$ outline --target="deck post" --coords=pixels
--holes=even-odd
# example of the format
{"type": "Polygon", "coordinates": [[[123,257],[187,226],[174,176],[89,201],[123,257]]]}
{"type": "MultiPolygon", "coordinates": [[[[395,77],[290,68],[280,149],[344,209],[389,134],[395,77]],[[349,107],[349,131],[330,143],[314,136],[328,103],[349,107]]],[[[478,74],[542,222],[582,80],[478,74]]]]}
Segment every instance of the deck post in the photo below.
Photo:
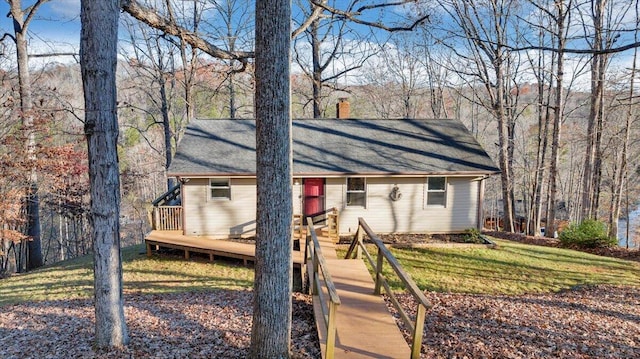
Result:
{"type": "Polygon", "coordinates": [[[378,252],[377,256],[376,275],[374,294],[379,295],[381,294],[382,272],[384,256],[381,249],[379,249],[378,252]]]}
{"type": "Polygon", "coordinates": [[[326,353],[325,359],[333,359],[334,357],[335,346],[336,336],[336,320],[335,318],[337,306],[333,301],[329,301],[329,310],[327,328],[326,353]]]}
{"type": "Polygon", "coordinates": [[[185,259],[188,259],[186,260],[190,259],[190,254],[189,250],[185,250],[185,259]]]}
{"type": "Polygon", "coordinates": [[[151,245],[147,240],[146,242],[146,253],[147,257],[151,257],[152,256],[151,251],[151,245]]]}
{"type": "Polygon", "coordinates": [[[411,359],[419,359],[421,351],[425,317],[426,310],[425,306],[420,303],[418,303],[417,311],[412,341],[412,352],[411,359]]]}
{"type": "Polygon", "coordinates": [[[362,257],[362,246],[364,245],[363,241],[364,235],[364,230],[359,224],[357,232],[357,241],[358,245],[356,247],[356,259],[361,259],[362,257]]]}

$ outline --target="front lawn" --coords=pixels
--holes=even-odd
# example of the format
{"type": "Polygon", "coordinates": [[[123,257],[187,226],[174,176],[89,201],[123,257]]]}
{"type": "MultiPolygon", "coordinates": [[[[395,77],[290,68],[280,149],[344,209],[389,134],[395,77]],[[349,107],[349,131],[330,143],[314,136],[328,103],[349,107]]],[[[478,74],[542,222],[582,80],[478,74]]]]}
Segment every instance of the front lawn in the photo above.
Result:
{"type": "MultiPolygon", "coordinates": [[[[143,244],[122,249],[123,265],[123,281],[125,294],[146,294],[175,293],[193,291],[208,291],[218,289],[250,289],[253,285],[253,268],[245,267],[232,261],[217,261],[213,263],[192,261],[164,256],[145,257],[143,244]]],[[[0,280],[0,306],[13,303],[63,299],[78,299],[91,298],[93,294],[93,267],[92,256],[89,255],[49,266],[29,273],[21,274],[0,280]]]]}
{"type": "MultiPolygon", "coordinates": [[[[494,240],[498,245],[497,249],[483,248],[422,248],[404,249],[392,248],[392,252],[422,290],[450,293],[499,294],[515,295],[529,293],[541,293],[554,292],[578,286],[596,284],[622,285],[640,287],[640,263],[590,254],[566,249],[529,245],[503,240],[494,240]]],[[[388,264],[385,264],[385,275],[390,279],[393,290],[401,290],[400,284],[388,264]]]]}

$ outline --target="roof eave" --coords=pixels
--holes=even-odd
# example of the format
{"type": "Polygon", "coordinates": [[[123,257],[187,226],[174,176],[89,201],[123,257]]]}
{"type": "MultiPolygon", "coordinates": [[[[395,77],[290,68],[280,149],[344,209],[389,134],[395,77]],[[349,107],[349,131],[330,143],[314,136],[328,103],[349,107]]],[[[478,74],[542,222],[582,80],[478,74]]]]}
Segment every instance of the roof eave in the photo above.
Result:
{"type": "MultiPolygon", "coordinates": [[[[323,177],[323,178],[356,176],[363,177],[414,177],[435,176],[458,177],[483,176],[489,176],[499,174],[500,170],[492,171],[444,171],[422,172],[396,172],[392,173],[386,172],[368,172],[364,173],[348,172],[303,172],[293,173],[293,177],[323,177]]],[[[188,178],[199,178],[222,177],[249,178],[257,177],[255,173],[169,173],[168,172],[167,177],[188,178]]]]}

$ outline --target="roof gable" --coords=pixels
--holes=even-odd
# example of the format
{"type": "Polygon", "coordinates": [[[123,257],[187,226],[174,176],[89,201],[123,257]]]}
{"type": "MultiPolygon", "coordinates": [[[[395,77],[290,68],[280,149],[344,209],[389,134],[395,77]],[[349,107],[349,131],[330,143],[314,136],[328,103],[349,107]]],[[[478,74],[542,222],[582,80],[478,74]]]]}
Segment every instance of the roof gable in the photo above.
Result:
{"type": "MultiPolygon", "coordinates": [[[[475,174],[496,173],[498,169],[484,150],[461,122],[456,120],[376,119],[294,119],[292,123],[293,147],[293,175],[419,175],[456,173],[461,174],[475,174]]],[[[226,119],[222,120],[193,120],[187,129],[168,171],[169,176],[256,175],[255,139],[255,119],[226,119]]]]}

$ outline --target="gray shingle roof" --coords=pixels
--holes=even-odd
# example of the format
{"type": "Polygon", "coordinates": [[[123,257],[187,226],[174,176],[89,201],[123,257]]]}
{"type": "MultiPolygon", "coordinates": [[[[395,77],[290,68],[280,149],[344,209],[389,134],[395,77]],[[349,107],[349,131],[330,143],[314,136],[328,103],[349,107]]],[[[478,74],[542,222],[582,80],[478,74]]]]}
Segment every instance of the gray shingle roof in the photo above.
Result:
{"type": "MultiPolygon", "coordinates": [[[[415,175],[436,174],[487,174],[499,171],[488,155],[460,121],[448,119],[429,119],[425,120],[403,119],[294,119],[293,124],[293,175],[378,175],[401,174],[415,175]]],[[[168,171],[169,176],[256,175],[255,139],[255,119],[216,120],[193,120],[187,129],[168,171]]]]}

